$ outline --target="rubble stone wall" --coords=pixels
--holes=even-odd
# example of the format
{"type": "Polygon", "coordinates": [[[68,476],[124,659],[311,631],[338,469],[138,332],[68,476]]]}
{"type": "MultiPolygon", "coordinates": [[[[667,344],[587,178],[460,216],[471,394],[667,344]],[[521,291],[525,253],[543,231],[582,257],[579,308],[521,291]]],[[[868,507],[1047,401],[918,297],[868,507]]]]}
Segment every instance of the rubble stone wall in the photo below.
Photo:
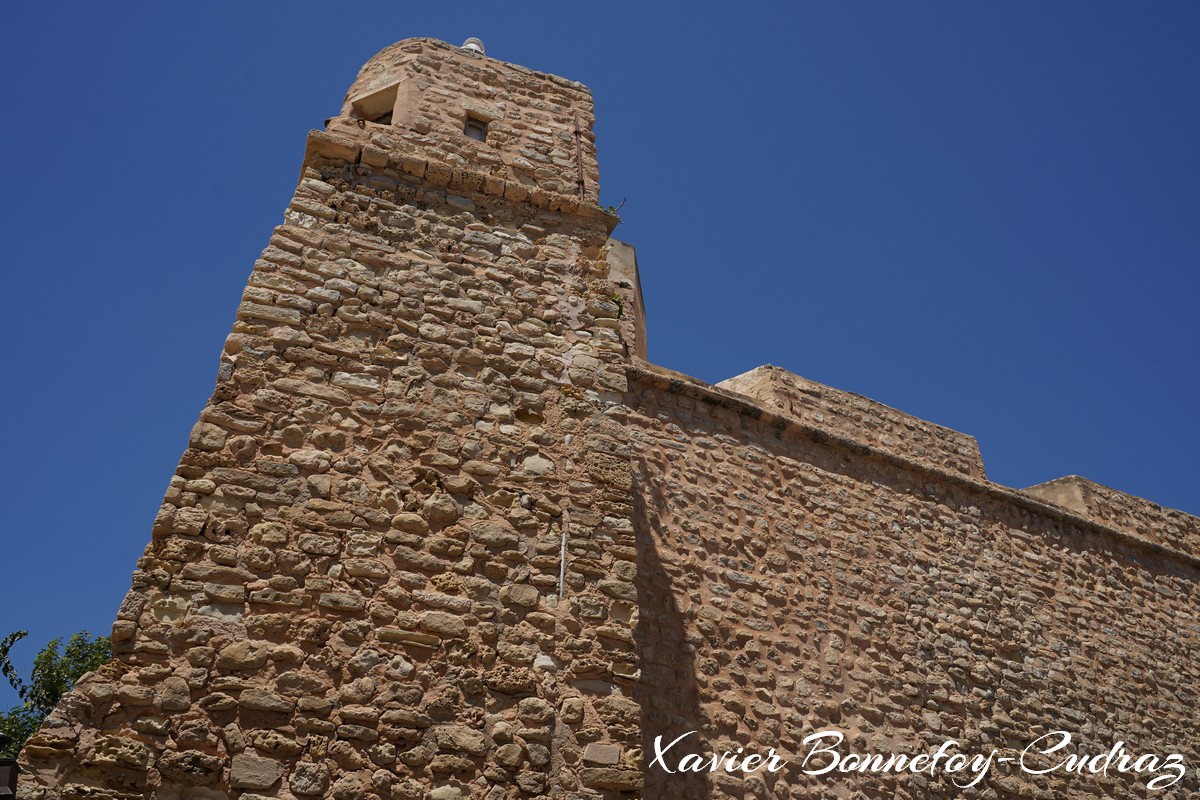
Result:
{"type": "Polygon", "coordinates": [[[721,382],[718,387],[749,397],[775,413],[831,431],[867,446],[892,452],[900,458],[925,465],[938,467],[982,479],[986,475],[977,442],[973,437],[915,417],[864,397],[817,383],[773,366],[763,366],[721,382]]]}
{"type": "Polygon", "coordinates": [[[1200,518],[1172,509],[1164,508],[1142,498],[1129,495],[1078,476],[1068,476],[1025,489],[1023,493],[1069,509],[1101,523],[1176,550],[1200,555],[1200,518]]]}
{"type": "Polygon", "coordinates": [[[697,730],[675,753],[765,752],[771,746],[793,762],[778,773],[677,775],[647,770],[647,797],[900,798],[986,797],[1105,798],[1141,796],[1192,797],[1200,787],[1200,717],[1196,713],[1200,675],[1200,559],[1167,551],[1024,499],[1018,493],[892,457],[777,416],[751,401],[646,365],[630,384],[631,445],[636,455],[635,498],[643,627],[640,631],[644,747],[697,730]],[[804,775],[798,766],[810,750],[803,737],[830,728],[846,734],[845,753],[920,753],[956,738],[962,752],[1016,756],[1038,736],[1057,729],[1072,733],[1070,752],[1106,753],[1120,740],[1139,753],[1181,753],[1189,767],[1188,777],[1164,792],[1147,791],[1145,775],[1033,774],[997,766],[972,790],[953,787],[949,775],[804,775]]]}

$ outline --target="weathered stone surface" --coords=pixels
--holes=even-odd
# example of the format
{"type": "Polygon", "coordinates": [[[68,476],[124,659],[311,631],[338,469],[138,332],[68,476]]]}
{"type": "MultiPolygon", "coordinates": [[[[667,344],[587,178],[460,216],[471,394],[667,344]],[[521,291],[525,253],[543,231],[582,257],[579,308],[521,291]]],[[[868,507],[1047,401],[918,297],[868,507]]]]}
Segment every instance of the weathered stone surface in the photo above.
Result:
{"type": "Polygon", "coordinates": [[[496,751],[496,761],[508,769],[517,769],[524,761],[524,754],[520,746],[512,743],[501,745],[496,751]]]}
{"type": "Polygon", "coordinates": [[[265,711],[279,713],[290,713],[294,706],[293,702],[273,693],[256,688],[247,688],[240,695],[238,701],[241,706],[252,710],[265,711]]]}
{"type": "Polygon", "coordinates": [[[190,440],[191,446],[201,450],[218,451],[223,448],[228,434],[225,430],[215,425],[200,422],[195,425],[191,433],[190,440]]]}
{"type": "Polygon", "coordinates": [[[274,730],[254,731],[249,738],[253,747],[261,753],[277,758],[289,758],[299,755],[303,750],[303,745],[293,737],[274,730]]]}
{"type": "Polygon", "coordinates": [[[122,704],[132,707],[148,706],[153,704],[155,697],[155,692],[151,687],[126,684],[119,687],[116,692],[116,697],[122,704]]]}
{"type": "Polygon", "coordinates": [[[643,785],[643,777],[640,770],[612,768],[608,767],[588,767],[580,771],[582,781],[585,786],[595,789],[636,790],[641,789],[643,785]]]}
{"type": "Polygon", "coordinates": [[[452,614],[441,612],[431,611],[422,615],[419,621],[420,628],[443,637],[458,638],[466,638],[468,634],[467,624],[460,618],[452,614]]]}
{"type": "Polygon", "coordinates": [[[536,455],[525,458],[522,464],[523,469],[532,475],[543,476],[553,473],[554,469],[553,463],[547,459],[536,455]]]}
{"type": "Polygon", "coordinates": [[[615,765],[620,763],[621,753],[621,749],[618,745],[613,745],[594,743],[589,743],[584,750],[583,757],[584,761],[594,764],[609,765],[615,765]]]}
{"type": "Polygon", "coordinates": [[[163,711],[174,712],[187,710],[191,705],[191,691],[186,681],[178,677],[170,676],[163,681],[159,694],[163,711]]]}
{"type": "Polygon", "coordinates": [[[349,593],[335,593],[331,592],[321,594],[318,599],[318,606],[337,611],[357,612],[363,610],[366,605],[366,599],[360,595],[349,593]]]}
{"type": "Polygon", "coordinates": [[[560,715],[563,722],[570,724],[575,724],[579,722],[583,719],[584,711],[584,704],[582,699],[578,697],[568,697],[563,700],[560,715]]]}
{"type": "Polygon", "coordinates": [[[513,605],[529,608],[537,606],[539,598],[539,592],[535,587],[525,584],[514,584],[503,588],[500,593],[502,601],[513,605]]]}
{"type": "Polygon", "coordinates": [[[507,665],[501,665],[486,672],[484,678],[487,686],[499,692],[514,696],[532,694],[536,691],[536,684],[530,670],[520,669],[507,665]]]}
{"type": "Polygon", "coordinates": [[[127,737],[110,735],[102,737],[98,740],[91,760],[94,764],[123,767],[138,770],[146,770],[154,760],[154,754],[152,749],[144,743],[127,737]]]}
{"type": "Polygon", "coordinates": [[[508,526],[492,522],[483,522],[471,528],[471,540],[491,549],[500,550],[514,549],[518,546],[519,536],[515,530],[508,526]]]}
{"type": "Polygon", "coordinates": [[[224,762],[220,757],[196,751],[167,751],[158,759],[155,766],[164,777],[172,781],[192,785],[210,785],[217,782],[222,777],[224,762]]]}
{"type": "Polygon", "coordinates": [[[554,707],[547,702],[539,698],[524,698],[518,704],[518,718],[525,723],[532,725],[541,725],[550,723],[554,717],[554,707]]]}
{"type": "Polygon", "coordinates": [[[486,737],[482,731],[474,730],[461,726],[443,726],[435,729],[435,740],[440,750],[458,751],[475,755],[483,754],[486,746],[486,737]]]}
{"type": "Polygon", "coordinates": [[[269,649],[265,643],[242,640],[222,648],[218,653],[216,663],[218,669],[238,671],[253,670],[260,668],[266,663],[269,649]]]}
{"type": "Polygon", "coordinates": [[[435,494],[426,501],[422,508],[423,514],[430,522],[441,523],[453,522],[459,516],[460,510],[457,502],[450,496],[446,494],[435,494]]]}
{"type": "Polygon", "coordinates": [[[295,765],[289,777],[289,788],[293,793],[301,795],[323,795],[328,787],[329,783],[329,768],[323,764],[302,762],[295,765]]]}
{"type": "Polygon", "coordinates": [[[229,778],[230,786],[236,788],[259,789],[267,789],[274,785],[281,777],[281,768],[280,763],[272,759],[264,758],[246,754],[234,755],[231,764],[229,778]]]}
{"type": "Polygon", "coordinates": [[[436,647],[441,641],[440,637],[433,634],[394,628],[381,628],[377,633],[380,639],[387,642],[393,642],[427,648],[436,647]]]}

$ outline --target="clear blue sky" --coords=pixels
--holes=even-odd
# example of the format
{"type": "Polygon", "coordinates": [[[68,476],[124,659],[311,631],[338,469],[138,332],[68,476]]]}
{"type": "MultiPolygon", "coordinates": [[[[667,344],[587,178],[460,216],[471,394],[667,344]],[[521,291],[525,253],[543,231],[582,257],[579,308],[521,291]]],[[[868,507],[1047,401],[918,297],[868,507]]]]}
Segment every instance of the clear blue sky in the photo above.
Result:
{"type": "Polygon", "coordinates": [[[491,56],[584,81],[596,94],[604,203],[627,201],[617,235],[639,248],[653,361],[712,383],[768,362],[977,436],[992,480],[1020,487],[1074,473],[1199,515],[1200,351],[1200,4],[1192,2],[835,2],[650,4],[390,3],[14,4],[8,7],[0,55],[5,123],[4,257],[3,540],[0,633],[26,627],[33,633],[17,654],[23,667],[46,640],[84,628],[107,633],[192,424],[212,389],[219,353],[247,275],[295,186],[306,133],[336,112],[361,63],[403,37],[483,38],[491,56]]]}

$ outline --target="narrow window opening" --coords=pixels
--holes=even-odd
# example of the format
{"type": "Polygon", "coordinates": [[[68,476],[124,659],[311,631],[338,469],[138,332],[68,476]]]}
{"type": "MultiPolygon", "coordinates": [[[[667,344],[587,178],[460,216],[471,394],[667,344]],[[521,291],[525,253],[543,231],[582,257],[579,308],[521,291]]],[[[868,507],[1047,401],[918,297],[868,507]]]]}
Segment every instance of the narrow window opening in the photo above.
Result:
{"type": "Polygon", "coordinates": [[[486,140],[487,132],[487,123],[478,119],[468,117],[465,125],[464,132],[467,137],[481,142],[486,140]]]}
{"type": "Polygon", "coordinates": [[[367,96],[358,99],[352,102],[351,109],[351,117],[382,125],[391,125],[393,121],[393,114],[397,99],[398,85],[392,85],[367,96]]]}

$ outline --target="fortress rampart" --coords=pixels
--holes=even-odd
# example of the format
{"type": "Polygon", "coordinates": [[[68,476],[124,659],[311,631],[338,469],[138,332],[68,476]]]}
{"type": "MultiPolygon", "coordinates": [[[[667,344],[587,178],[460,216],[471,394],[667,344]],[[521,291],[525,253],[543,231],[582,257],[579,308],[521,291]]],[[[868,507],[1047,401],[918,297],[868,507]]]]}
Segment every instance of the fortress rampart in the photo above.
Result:
{"type": "Polygon", "coordinates": [[[974,438],[767,366],[712,387],[645,362],[645,318],[633,248],[609,238],[618,218],[600,207],[591,97],[586,87],[432,40],[414,38],[385,49],[362,69],[338,115],[309,137],[297,192],[253,270],[221,357],[216,386],[188,441],[113,629],[114,660],[80,682],[22,751],[21,799],[382,800],[693,798],[1190,797],[1200,789],[1196,682],[1200,679],[1200,520],[1074,477],[1019,491],[988,482],[974,438]],[[856,752],[916,752],[955,738],[964,752],[1016,753],[1042,733],[1069,731],[1072,752],[1179,753],[1189,772],[1166,790],[1147,789],[1148,775],[995,769],[965,790],[944,773],[807,775],[799,769],[809,733],[834,727],[856,752]],[[658,739],[684,736],[689,753],[773,748],[793,763],[779,772],[673,774],[648,764],[658,739]]]}
{"type": "MultiPolygon", "coordinates": [[[[832,727],[844,733],[854,752],[886,753],[930,749],[948,737],[962,742],[965,753],[992,750],[1016,759],[1031,740],[1052,729],[1071,732],[1073,752],[1106,753],[1118,740],[1196,761],[1200,732],[1195,711],[1200,645],[1196,585],[1200,559],[1162,543],[1154,528],[1183,529],[1178,515],[1108,490],[1103,515],[1042,502],[1042,486],[1021,493],[908,455],[909,444],[878,422],[904,416],[828,387],[812,387],[802,417],[830,422],[831,409],[870,409],[858,427],[844,420],[821,426],[776,411],[778,400],[754,401],[645,364],[632,370],[630,402],[638,466],[634,493],[640,549],[641,613],[659,624],[639,631],[645,743],[694,729],[704,734],[699,753],[723,752],[752,742],[803,759],[807,734],[832,727]],[[1119,501],[1137,512],[1110,518],[1119,501]]],[[[1032,775],[994,770],[986,787],[960,790],[945,776],[805,776],[793,769],[778,774],[682,776],[647,770],[647,797],[1139,797],[1130,775],[1032,775]]],[[[806,382],[768,367],[722,384],[731,387],[806,382]]],[[[970,446],[946,431],[941,457],[955,463],[970,446]]],[[[915,441],[927,443],[934,426],[913,423],[915,441]]],[[[1195,771],[1177,786],[1195,792],[1195,771]]],[[[1194,548],[1195,538],[1164,537],[1194,548]]]]}

